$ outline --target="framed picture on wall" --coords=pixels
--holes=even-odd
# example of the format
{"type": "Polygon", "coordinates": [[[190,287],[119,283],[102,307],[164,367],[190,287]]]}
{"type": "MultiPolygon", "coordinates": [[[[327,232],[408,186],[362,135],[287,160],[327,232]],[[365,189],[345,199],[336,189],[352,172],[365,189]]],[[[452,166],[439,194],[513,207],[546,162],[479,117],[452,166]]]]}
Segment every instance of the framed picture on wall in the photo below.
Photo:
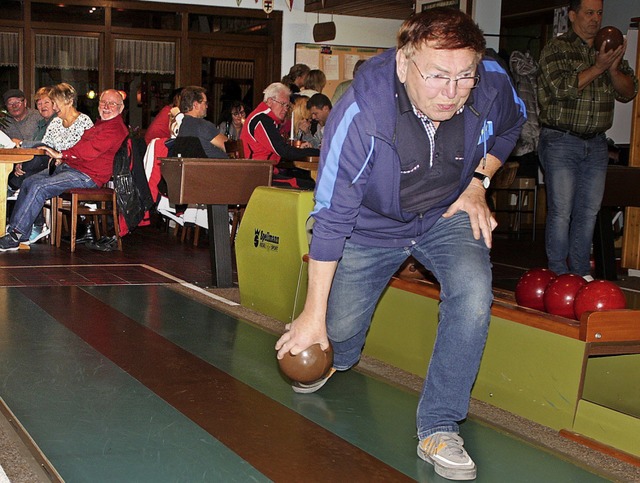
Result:
{"type": "Polygon", "coordinates": [[[471,10],[473,0],[416,0],[415,6],[416,12],[420,12],[434,8],[439,7],[444,7],[457,8],[466,13],[472,13],[472,8],[471,10]]]}

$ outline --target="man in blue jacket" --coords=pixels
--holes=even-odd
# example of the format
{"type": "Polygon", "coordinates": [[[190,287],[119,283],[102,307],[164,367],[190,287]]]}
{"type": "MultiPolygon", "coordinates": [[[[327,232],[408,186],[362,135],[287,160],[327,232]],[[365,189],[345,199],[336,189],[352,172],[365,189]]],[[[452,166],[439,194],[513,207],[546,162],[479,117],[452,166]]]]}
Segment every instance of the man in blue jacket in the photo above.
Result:
{"type": "Polygon", "coordinates": [[[525,118],[525,109],[504,70],[494,61],[481,58],[485,48],[484,36],[472,19],[458,10],[435,8],[409,18],[398,32],[398,47],[365,62],[350,88],[332,111],[325,129],[313,215],[315,222],[309,255],[309,287],[304,309],[276,344],[279,359],[288,351],[295,355],[316,342],[326,349],[330,340],[334,350],[334,368],[316,384],[293,384],[295,392],[308,393],[318,390],[337,371],[344,371],[358,363],[374,308],[390,278],[406,258],[411,254],[436,276],[442,287],[438,333],[417,413],[418,457],[434,465],[437,474],[455,480],[474,479],[477,469],[464,448],[457,424],[467,416],[471,388],[476,377],[487,335],[492,299],[491,270],[489,254],[495,223],[484,197],[491,177],[511,153],[525,118]]]}

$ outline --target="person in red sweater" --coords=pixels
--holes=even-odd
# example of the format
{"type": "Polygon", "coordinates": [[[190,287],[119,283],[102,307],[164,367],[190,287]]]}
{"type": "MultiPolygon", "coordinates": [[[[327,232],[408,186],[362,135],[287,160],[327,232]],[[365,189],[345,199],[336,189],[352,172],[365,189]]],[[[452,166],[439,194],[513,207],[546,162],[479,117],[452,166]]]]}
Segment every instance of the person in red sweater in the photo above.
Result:
{"type": "Polygon", "coordinates": [[[147,145],[155,138],[168,138],[172,137],[170,128],[171,118],[171,110],[180,105],[180,95],[183,88],[178,88],[173,91],[171,95],[171,103],[165,106],[160,110],[146,130],[144,138],[147,145]]]}
{"type": "Polygon", "coordinates": [[[311,148],[309,143],[303,143],[303,148],[292,147],[281,135],[279,129],[286,117],[291,105],[289,101],[291,92],[288,87],[280,83],[272,83],[263,92],[264,96],[263,100],[253,112],[247,117],[240,135],[244,149],[244,155],[249,159],[269,160],[274,164],[273,179],[273,185],[284,187],[302,189],[314,189],[315,183],[311,178],[308,171],[286,167],[279,165],[281,159],[292,161],[304,159],[311,156],[319,156],[319,149],[311,148]]]}
{"type": "Polygon", "coordinates": [[[45,170],[26,179],[23,184],[12,214],[6,235],[0,238],[0,251],[13,251],[19,248],[20,243],[28,243],[29,236],[34,220],[43,207],[46,200],[58,195],[69,189],[76,188],[95,188],[104,185],[112,175],[114,155],[130,133],[121,116],[124,106],[122,97],[118,91],[109,88],[100,95],[99,110],[100,118],[93,127],[85,131],[79,142],[69,149],[58,152],[48,147],[44,148],[52,159],[49,170],[45,170]]]}

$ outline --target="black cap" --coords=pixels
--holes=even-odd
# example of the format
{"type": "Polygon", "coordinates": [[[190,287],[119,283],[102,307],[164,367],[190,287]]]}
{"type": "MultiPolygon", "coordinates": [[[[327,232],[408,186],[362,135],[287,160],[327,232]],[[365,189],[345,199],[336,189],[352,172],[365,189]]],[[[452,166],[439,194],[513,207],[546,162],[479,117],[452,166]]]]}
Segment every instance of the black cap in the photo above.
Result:
{"type": "Polygon", "coordinates": [[[22,91],[18,89],[8,89],[3,95],[3,99],[5,106],[7,103],[8,99],[13,97],[20,98],[24,98],[26,97],[23,91],[22,91]]]}

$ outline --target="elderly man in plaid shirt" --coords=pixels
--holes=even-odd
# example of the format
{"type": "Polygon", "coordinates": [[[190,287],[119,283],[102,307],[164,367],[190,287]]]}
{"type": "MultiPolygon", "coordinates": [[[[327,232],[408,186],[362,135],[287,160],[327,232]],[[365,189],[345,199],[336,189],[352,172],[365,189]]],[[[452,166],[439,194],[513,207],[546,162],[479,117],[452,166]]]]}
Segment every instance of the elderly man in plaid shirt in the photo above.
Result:
{"type": "Polygon", "coordinates": [[[590,249],[596,218],[602,200],[608,161],[608,150],[605,132],[612,126],[614,101],[629,102],[638,92],[638,80],[623,57],[627,44],[605,52],[604,46],[597,52],[592,45],[602,22],[603,0],[572,0],[569,7],[570,31],[550,41],[541,54],[538,81],[538,97],[541,110],[540,121],[542,126],[538,148],[540,160],[545,172],[548,206],[546,233],[546,246],[549,268],[558,274],[575,273],[590,280],[590,249]]]}

